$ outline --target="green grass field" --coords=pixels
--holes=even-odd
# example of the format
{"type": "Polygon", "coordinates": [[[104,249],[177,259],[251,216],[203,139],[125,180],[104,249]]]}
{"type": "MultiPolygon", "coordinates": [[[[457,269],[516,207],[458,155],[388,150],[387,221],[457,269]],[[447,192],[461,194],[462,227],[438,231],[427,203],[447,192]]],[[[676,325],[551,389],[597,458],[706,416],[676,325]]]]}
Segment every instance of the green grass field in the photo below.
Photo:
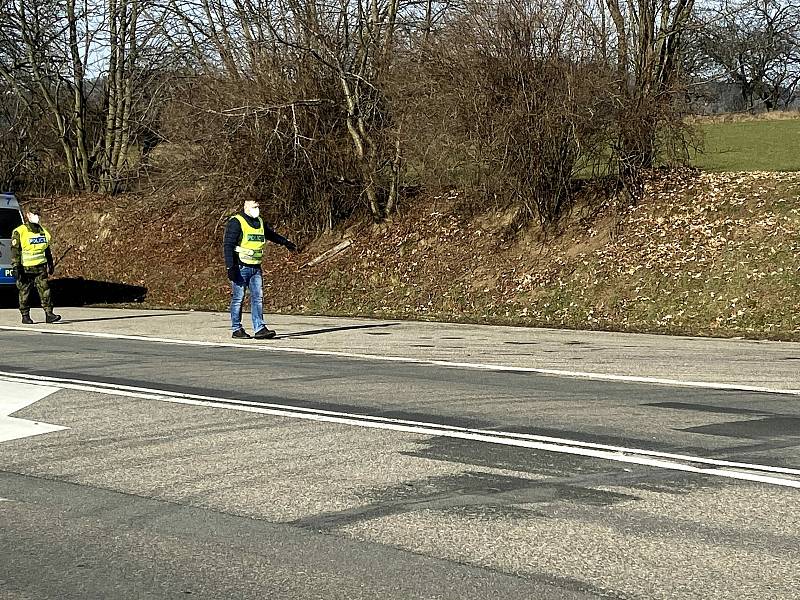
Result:
{"type": "Polygon", "coordinates": [[[698,129],[704,139],[704,150],[692,158],[692,164],[704,170],[717,172],[732,171],[800,171],[800,119],[785,119],[781,120],[760,120],[733,122],[700,123],[698,129]]]}

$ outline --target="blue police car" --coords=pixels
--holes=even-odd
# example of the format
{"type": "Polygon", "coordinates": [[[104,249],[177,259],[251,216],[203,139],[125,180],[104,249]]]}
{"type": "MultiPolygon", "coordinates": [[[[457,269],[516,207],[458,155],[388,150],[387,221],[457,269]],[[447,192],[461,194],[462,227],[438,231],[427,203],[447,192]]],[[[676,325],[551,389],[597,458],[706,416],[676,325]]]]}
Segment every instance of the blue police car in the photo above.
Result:
{"type": "Polygon", "coordinates": [[[0,286],[15,285],[15,280],[13,276],[11,258],[11,239],[13,230],[23,222],[22,216],[19,205],[14,195],[10,193],[0,193],[0,286]]]}

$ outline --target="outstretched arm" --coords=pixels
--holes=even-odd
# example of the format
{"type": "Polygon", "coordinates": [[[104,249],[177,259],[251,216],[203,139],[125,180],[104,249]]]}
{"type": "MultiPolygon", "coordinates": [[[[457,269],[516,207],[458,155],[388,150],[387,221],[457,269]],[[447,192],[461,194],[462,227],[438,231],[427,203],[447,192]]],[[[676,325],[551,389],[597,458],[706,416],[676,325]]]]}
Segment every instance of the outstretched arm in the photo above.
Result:
{"type": "Polygon", "coordinates": [[[282,236],[273,230],[270,226],[265,223],[264,225],[265,231],[265,236],[268,240],[280,245],[284,246],[291,251],[295,251],[297,248],[293,242],[282,236]]]}

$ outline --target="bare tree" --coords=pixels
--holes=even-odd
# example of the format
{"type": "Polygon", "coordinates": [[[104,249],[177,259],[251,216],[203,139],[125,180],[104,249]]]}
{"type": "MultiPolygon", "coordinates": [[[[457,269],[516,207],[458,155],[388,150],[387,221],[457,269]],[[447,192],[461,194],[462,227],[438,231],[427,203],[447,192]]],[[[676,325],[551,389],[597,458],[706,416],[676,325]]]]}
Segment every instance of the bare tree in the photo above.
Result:
{"type": "Polygon", "coordinates": [[[706,67],[705,78],[733,82],[738,86],[745,108],[752,110],[760,106],[767,109],[786,107],[794,100],[800,77],[800,5],[784,0],[746,0],[733,2],[723,0],[715,4],[704,6],[699,17],[697,27],[697,50],[705,60],[706,67]]]}
{"type": "Polygon", "coordinates": [[[613,44],[616,48],[616,63],[619,85],[618,139],[615,149],[621,175],[626,182],[636,187],[641,170],[654,165],[659,151],[658,134],[668,130],[679,131],[681,127],[676,92],[680,92],[682,55],[686,34],[694,7],[694,0],[630,0],[624,4],[617,0],[605,0],[614,28],[613,44]]]}
{"type": "Polygon", "coordinates": [[[287,0],[288,18],[280,24],[269,23],[278,41],[298,50],[335,78],[341,93],[337,96],[343,108],[346,126],[359,169],[365,196],[373,218],[381,221],[392,213],[396,203],[401,164],[401,155],[397,124],[392,119],[390,99],[385,94],[384,85],[394,57],[399,12],[401,7],[399,0],[362,0],[354,1],[287,0]],[[386,135],[394,137],[394,143],[386,144],[386,135]],[[288,37],[287,32],[298,32],[295,37],[288,37]]]}
{"type": "Polygon", "coordinates": [[[42,127],[43,118],[37,107],[29,102],[25,97],[17,93],[4,81],[0,80],[0,189],[7,190],[16,188],[25,181],[40,192],[47,189],[46,185],[40,186],[49,169],[47,162],[43,161],[38,150],[53,142],[52,135],[46,127],[42,127]]]}
{"type": "Polygon", "coordinates": [[[71,135],[69,110],[65,107],[64,81],[62,77],[66,67],[66,56],[63,51],[63,38],[64,24],[59,14],[59,8],[54,2],[36,3],[25,0],[14,0],[6,3],[2,15],[3,22],[0,27],[0,45],[4,50],[6,61],[0,72],[9,86],[30,109],[41,106],[61,146],[65,159],[70,188],[79,189],[80,183],[74,159],[74,153],[71,135]]]}
{"type": "Polygon", "coordinates": [[[70,190],[99,189],[106,192],[116,192],[136,144],[136,135],[143,123],[137,118],[147,113],[148,97],[154,97],[153,70],[141,58],[156,55],[151,47],[147,53],[141,53],[141,38],[149,45],[160,25],[158,10],[148,14],[148,30],[143,36],[140,27],[143,20],[142,0],[112,0],[108,3],[68,0],[63,3],[26,0],[5,0],[0,37],[0,46],[5,53],[0,72],[9,87],[31,112],[38,111],[50,124],[59,141],[63,165],[70,190]]]}

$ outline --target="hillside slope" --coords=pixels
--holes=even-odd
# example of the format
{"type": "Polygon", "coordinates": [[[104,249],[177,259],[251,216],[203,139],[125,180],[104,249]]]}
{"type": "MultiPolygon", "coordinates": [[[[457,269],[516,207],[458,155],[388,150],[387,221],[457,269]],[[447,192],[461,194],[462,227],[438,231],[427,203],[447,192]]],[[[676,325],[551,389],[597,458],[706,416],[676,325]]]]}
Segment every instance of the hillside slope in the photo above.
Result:
{"type": "MultiPolygon", "coordinates": [[[[359,223],[304,245],[300,254],[292,255],[272,245],[265,261],[265,311],[517,324],[522,325],[800,340],[800,173],[689,173],[657,176],[647,184],[646,197],[637,206],[609,208],[579,218],[561,235],[544,241],[531,230],[507,236],[508,215],[488,214],[466,219],[450,211],[458,196],[428,198],[404,209],[392,222],[379,227],[359,223]],[[353,239],[348,249],[313,267],[303,265],[344,239],[353,239]]],[[[60,260],[57,275],[146,286],[148,306],[226,310],[229,292],[221,257],[221,238],[228,206],[204,207],[192,202],[189,191],[186,199],[126,196],[114,198],[57,198],[46,201],[46,219],[56,236],[55,254],[60,260]]]]}

